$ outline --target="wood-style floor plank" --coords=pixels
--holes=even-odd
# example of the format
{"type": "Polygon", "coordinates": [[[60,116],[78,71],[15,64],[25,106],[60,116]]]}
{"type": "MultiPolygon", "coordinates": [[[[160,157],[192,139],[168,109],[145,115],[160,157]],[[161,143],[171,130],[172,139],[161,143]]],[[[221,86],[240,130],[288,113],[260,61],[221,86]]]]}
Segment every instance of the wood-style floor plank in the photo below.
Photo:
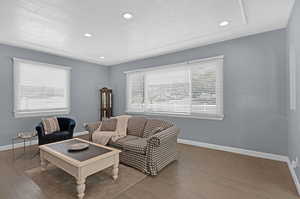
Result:
{"type": "MultiPolygon", "coordinates": [[[[225,152],[178,144],[179,160],[166,167],[157,177],[148,177],[128,189],[119,195],[116,199],[163,199],[167,198],[176,199],[242,199],[299,199],[286,163],[269,160],[251,157],[225,152]]],[[[30,156],[24,157],[13,160],[12,151],[4,151],[0,153],[0,199],[49,199],[56,198],[54,192],[52,196],[46,196],[37,184],[34,183],[24,172],[31,168],[39,167],[39,159],[37,155],[33,160],[30,156]]],[[[28,154],[33,155],[37,152],[37,147],[33,147],[32,151],[28,154]]],[[[17,149],[16,156],[22,153],[21,149],[17,149]]]]}

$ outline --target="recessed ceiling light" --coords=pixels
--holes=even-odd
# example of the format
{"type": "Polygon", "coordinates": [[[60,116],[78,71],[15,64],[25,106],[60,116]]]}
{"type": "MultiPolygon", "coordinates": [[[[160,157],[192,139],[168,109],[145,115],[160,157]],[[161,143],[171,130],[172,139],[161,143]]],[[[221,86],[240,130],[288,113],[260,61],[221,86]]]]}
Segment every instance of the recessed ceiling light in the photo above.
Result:
{"type": "Polygon", "coordinates": [[[84,36],[87,37],[92,37],[92,34],[88,33],[85,33],[84,36]]]}
{"type": "Polygon", "coordinates": [[[103,56],[98,57],[101,59],[102,59],[106,58],[103,56]]]}
{"type": "Polygon", "coordinates": [[[127,13],[122,14],[123,18],[129,20],[134,17],[133,16],[132,14],[127,12],[127,13]]]}
{"type": "Polygon", "coordinates": [[[219,26],[224,27],[229,25],[229,21],[223,21],[219,23],[219,26]]]}

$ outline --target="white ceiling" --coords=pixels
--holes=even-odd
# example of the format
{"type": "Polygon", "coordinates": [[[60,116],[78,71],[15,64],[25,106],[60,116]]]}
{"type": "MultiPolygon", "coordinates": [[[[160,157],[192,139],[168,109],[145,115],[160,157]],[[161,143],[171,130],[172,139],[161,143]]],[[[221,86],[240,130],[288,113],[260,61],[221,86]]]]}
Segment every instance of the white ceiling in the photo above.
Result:
{"type": "Polygon", "coordinates": [[[286,27],[294,0],[0,0],[0,43],[29,48],[105,65],[111,65],[143,58],[172,52],[244,36],[286,27]],[[121,16],[125,12],[131,12],[134,16],[131,20],[126,20],[121,16]],[[225,20],[231,21],[228,27],[220,27],[219,23],[225,20]],[[94,36],[87,38],[82,35],[89,32],[94,36]],[[105,59],[99,59],[102,55],[105,59]]]}

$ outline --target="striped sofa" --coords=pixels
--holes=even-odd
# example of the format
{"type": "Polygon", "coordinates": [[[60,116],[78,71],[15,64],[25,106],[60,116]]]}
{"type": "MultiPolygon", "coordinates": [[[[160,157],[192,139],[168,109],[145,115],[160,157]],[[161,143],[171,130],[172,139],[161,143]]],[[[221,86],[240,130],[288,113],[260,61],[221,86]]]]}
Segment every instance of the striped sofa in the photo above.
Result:
{"type": "MultiPolygon", "coordinates": [[[[123,138],[119,139],[115,142],[110,141],[108,145],[123,150],[120,154],[120,162],[127,165],[135,168],[149,175],[155,176],[162,169],[166,166],[173,161],[177,159],[177,152],[176,148],[177,142],[177,137],[180,130],[173,124],[169,122],[163,120],[153,119],[148,119],[144,117],[140,117],[132,116],[128,121],[127,132],[127,136],[123,138]]],[[[101,122],[97,122],[95,123],[91,123],[85,124],[85,128],[90,132],[91,138],[102,132],[96,131],[100,125],[101,122]]]]}

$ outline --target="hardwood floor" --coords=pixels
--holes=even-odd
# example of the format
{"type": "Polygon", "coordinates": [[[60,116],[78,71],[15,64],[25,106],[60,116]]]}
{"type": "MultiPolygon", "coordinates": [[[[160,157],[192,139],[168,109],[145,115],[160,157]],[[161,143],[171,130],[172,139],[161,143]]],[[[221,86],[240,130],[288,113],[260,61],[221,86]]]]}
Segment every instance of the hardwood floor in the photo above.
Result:
{"type": "MultiPolygon", "coordinates": [[[[225,152],[179,144],[178,148],[179,154],[179,160],[166,167],[157,177],[147,177],[139,183],[134,185],[119,195],[116,199],[161,199],[165,198],[180,199],[242,199],[294,199],[298,198],[295,187],[286,164],[281,162],[256,158],[225,152]]],[[[29,169],[39,167],[39,160],[38,155],[32,159],[30,156],[17,158],[17,160],[13,161],[12,151],[1,151],[0,156],[0,199],[56,199],[54,192],[51,198],[45,196],[42,190],[28,177],[23,172],[29,169]]],[[[30,154],[32,156],[38,149],[34,146],[30,154]]],[[[21,148],[16,151],[17,155],[21,154],[21,148]]]]}

